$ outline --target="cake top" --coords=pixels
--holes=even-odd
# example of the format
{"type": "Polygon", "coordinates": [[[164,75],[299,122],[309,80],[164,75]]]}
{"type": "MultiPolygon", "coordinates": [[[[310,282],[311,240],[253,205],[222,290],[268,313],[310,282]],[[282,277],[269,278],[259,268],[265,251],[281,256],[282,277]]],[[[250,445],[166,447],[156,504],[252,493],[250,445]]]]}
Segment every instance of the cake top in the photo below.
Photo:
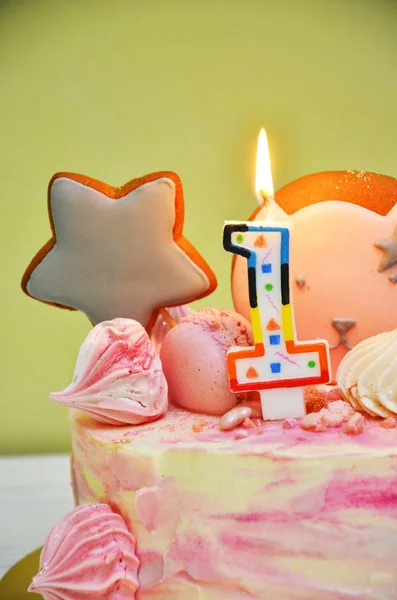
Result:
{"type": "MultiPolygon", "coordinates": [[[[204,440],[226,451],[236,441],[251,450],[262,445],[261,453],[298,445],[310,452],[340,435],[343,441],[347,433],[364,433],[364,411],[391,419],[378,436],[390,438],[396,425],[397,402],[393,378],[385,387],[385,399],[371,398],[368,404],[358,385],[358,400],[341,386],[343,396],[353,407],[353,414],[343,415],[328,409],[327,403],[305,416],[304,385],[329,382],[328,334],[332,326],[339,334],[332,348],[335,372],[341,356],[359,340],[394,327],[395,303],[389,303],[397,289],[391,269],[397,265],[395,179],[358,172],[322,174],[320,179],[328,185],[311,204],[299,202],[290,218],[294,225],[294,243],[290,246],[290,224],[273,220],[289,217],[283,208],[265,195],[262,209],[251,217],[262,222],[231,222],[225,227],[225,249],[232,250],[247,262],[243,270],[236,261],[232,281],[233,296],[244,299],[237,312],[208,309],[183,317],[185,310],[172,316],[165,309],[208,295],[216,285],[215,277],[205,261],[182,235],[184,205],[181,182],[174,173],[164,171],[136,179],[118,189],[82,175],[59,173],[50,182],[48,196],[49,215],[53,236],[30,263],[22,281],[25,292],[44,302],[85,312],[96,326],[82,346],[72,383],[63,392],[53,393],[51,399],[89,414],[109,426],[128,426],[128,436],[135,437],[132,428],[159,418],[167,409],[167,387],[170,401],[186,410],[174,409],[148,429],[136,429],[143,444],[148,432],[151,446],[160,443],[164,434],[174,443],[195,444],[204,440]],[[299,428],[260,423],[253,427],[251,417],[266,420],[302,419],[299,428]],[[380,199],[377,212],[355,197],[364,187],[380,199]],[[303,270],[296,276],[298,309],[293,304],[290,253],[303,270]],[[348,201],[325,199],[338,177],[348,201]],[[374,309],[369,320],[366,302],[356,302],[364,284],[374,309]],[[150,331],[155,323],[155,344],[151,343],[143,327],[150,331]],[[249,405],[253,392],[260,395],[260,406],[249,405]],[[312,328],[307,336],[299,326],[302,319],[312,328]],[[200,413],[213,416],[192,424],[191,420],[200,413]],[[383,210],[386,197],[390,199],[387,213],[383,210]],[[180,422],[180,431],[173,432],[175,421],[180,422]],[[295,311],[298,317],[298,331],[294,327],[295,311]],[[211,417],[223,417],[220,423],[211,417]],[[312,301],[306,306],[303,297],[312,301]]],[[[363,439],[377,440],[377,427],[368,421],[363,439]]]]}
{"type": "Polygon", "coordinates": [[[299,456],[315,457],[356,455],[361,456],[379,454],[380,457],[386,455],[397,455],[397,429],[384,429],[379,420],[368,418],[363,434],[356,436],[349,436],[339,428],[332,428],[320,433],[303,430],[299,427],[286,428],[282,421],[264,422],[259,426],[249,429],[238,427],[226,432],[219,429],[220,417],[194,414],[178,407],[171,405],[166,413],[156,422],[131,427],[127,426],[117,427],[107,426],[76,410],[70,411],[70,418],[73,424],[72,430],[81,427],[83,434],[91,438],[92,443],[99,442],[128,453],[129,451],[156,454],[170,450],[179,451],[215,451],[257,455],[263,457],[267,455],[273,458],[287,459],[299,456]]]}

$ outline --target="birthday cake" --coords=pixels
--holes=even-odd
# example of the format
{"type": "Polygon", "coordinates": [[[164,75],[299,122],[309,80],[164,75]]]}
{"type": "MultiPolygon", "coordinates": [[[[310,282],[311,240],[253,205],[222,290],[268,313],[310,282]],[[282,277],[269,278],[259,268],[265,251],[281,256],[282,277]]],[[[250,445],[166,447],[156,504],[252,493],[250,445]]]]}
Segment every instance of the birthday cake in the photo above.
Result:
{"type": "MultiPolygon", "coordinates": [[[[29,588],[47,600],[396,600],[397,576],[394,566],[397,547],[397,323],[393,266],[397,263],[394,215],[397,181],[386,178],[389,190],[381,208],[337,199],[324,185],[316,200],[306,207],[295,205],[293,214],[279,216],[274,202],[275,221],[270,234],[288,231],[286,221],[294,221],[291,271],[285,254],[269,233],[270,224],[262,221],[263,213],[233,231],[232,242],[247,251],[233,262],[233,294],[237,312],[206,309],[194,313],[185,304],[212,291],[217,280],[204,260],[182,235],[183,197],[179,179],[167,172],[132,182],[120,189],[67,173],[53,179],[49,190],[50,223],[54,235],[33,260],[23,278],[24,291],[41,301],[85,312],[95,326],[81,347],[70,386],[49,396],[54,401],[69,408],[72,443],[71,474],[76,508],[51,530],[41,556],[40,571],[29,588]],[[317,241],[319,257],[328,241],[330,224],[339,226],[340,243],[335,240],[329,256],[315,267],[304,247],[317,241]],[[118,243],[111,247],[102,240],[109,239],[109,228],[118,228],[118,243]],[[345,278],[342,260],[355,260],[355,268],[345,278]],[[297,339],[292,316],[292,294],[299,298],[296,311],[297,339]],[[332,366],[338,368],[337,385],[331,383],[328,341],[332,366]],[[353,302],[371,283],[365,306],[353,302]],[[144,231],[129,236],[138,217],[144,231]],[[299,402],[290,391],[300,387],[302,391],[299,402]],[[329,269],[325,291],[321,271],[329,269]],[[306,219],[318,222],[311,234],[306,219]],[[259,296],[263,289],[269,297],[264,303],[259,296]],[[260,264],[251,257],[263,253],[260,264]],[[151,216],[157,210],[155,230],[151,216]],[[272,259],[263,250],[265,247],[273,252],[272,259]],[[273,411],[272,394],[278,409],[273,411]]],[[[362,173],[345,176],[356,189],[364,184],[362,173]]],[[[377,176],[366,175],[376,196],[377,176]]],[[[322,180],[334,185],[334,173],[322,180]]]]}

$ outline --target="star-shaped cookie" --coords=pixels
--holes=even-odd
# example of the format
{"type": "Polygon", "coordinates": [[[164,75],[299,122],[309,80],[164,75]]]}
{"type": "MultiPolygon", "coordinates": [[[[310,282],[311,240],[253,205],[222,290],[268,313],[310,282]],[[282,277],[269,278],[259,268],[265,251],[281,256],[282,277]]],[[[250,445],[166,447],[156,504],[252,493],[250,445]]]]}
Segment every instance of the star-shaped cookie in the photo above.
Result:
{"type": "Polygon", "coordinates": [[[49,216],[53,235],[32,260],[22,279],[22,288],[31,297],[60,307],[84,311],[93,324],[119,317],[135,319],[150,329],[161,307],[183,304],[207,295],[216,288],[216,279],[211,269],[199,253],[182,235],[184,208],[182,185],[177,175],[171,172],[159,172],[132,181],[117,189],[94,179],[75,174],[63,173],[55,175],[49,184],[48,197],[49,216]]]}
{"type": "Polygon", "coordinates": [[[383,251],[384,253],[378,268],[378,271],[381,272],[393,266],[397,263],[397,226],[393,234],[390,239],[384,240],[379,240],[374,243],[375,247],[383,251]]]}

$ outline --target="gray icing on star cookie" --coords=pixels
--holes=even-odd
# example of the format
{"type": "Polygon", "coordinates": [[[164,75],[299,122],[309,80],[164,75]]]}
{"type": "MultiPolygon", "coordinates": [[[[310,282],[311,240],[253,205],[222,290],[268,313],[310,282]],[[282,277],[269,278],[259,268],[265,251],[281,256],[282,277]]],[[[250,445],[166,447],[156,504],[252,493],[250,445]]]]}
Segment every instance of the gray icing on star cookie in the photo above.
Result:
{"type": "Polygon", "coordinates": [[[176,175],[170,173],[170,178],[155,174],[148,180],[136,180],[120,188],[113,188],[99,182],[71,174],[56,176],[50,185],[49,196],[50,216],[54,237],[34,259],[25,274],[26,280],[25,291],[31,296],[42,301],[64,307],[82,310],[94,324],[117,317],[134,319],[146,327],[159,308],[187,303],[210,293],[216,286],[215,276],[200,255],[182,235],[183,215],[183,199],[181,183],[176,175]]]}

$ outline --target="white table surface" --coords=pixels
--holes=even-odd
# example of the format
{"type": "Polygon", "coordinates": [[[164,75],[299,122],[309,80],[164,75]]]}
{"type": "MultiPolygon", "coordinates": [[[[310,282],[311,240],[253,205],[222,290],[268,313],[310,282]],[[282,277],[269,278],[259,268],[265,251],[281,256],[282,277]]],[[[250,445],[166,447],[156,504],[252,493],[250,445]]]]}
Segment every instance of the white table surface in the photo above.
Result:
{"type": "Polygon", "coordinates": [[[70,482],[68,455],[45,455],[43,456],[30,456],[0,457],[0,579],[13,564],[30,552],[42,546],[49,531],[65,513],[73,508],[73,500],[70,482]]]}

